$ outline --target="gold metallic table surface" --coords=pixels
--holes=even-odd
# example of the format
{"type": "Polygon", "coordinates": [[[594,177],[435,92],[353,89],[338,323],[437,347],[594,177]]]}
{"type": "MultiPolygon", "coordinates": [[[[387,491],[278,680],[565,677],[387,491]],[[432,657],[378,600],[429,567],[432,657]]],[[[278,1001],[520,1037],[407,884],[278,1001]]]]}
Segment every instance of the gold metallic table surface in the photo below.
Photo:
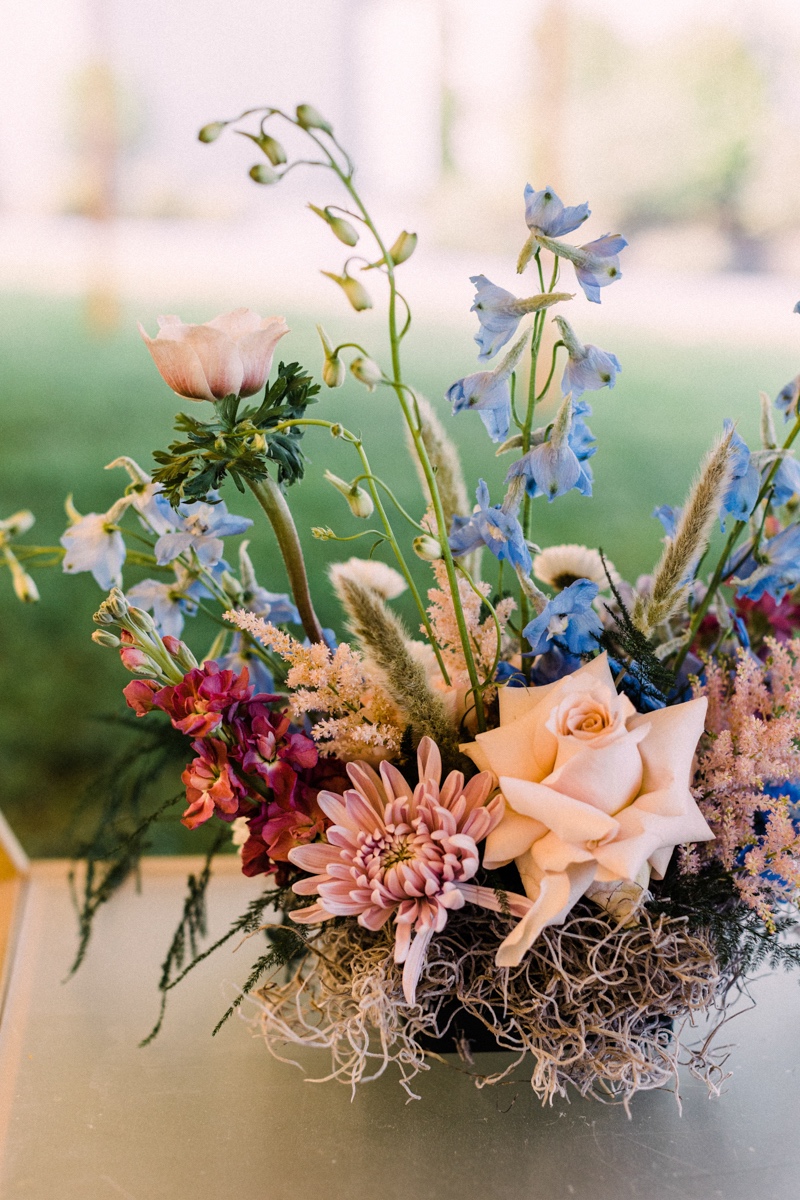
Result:
{"type": "MultiPolygon", "coordinates": [[[[63,863],[37,863],[34,867],[0,1040],[0,1196],[5,1200],[300,1200],[313,1196],[331,1200],[629,1200],[798,1200],[800,1193],[800,988],[791,976],[766,977],[754,986],[760,1005],[728,1026],[733,1077],[721,1099],[709,1100],[702,1085],[684,1079],[682,1118],[670,1093],[649,1093],[634,1099],[632,1121],[622,1110],[579,1100],[542,1109],[524,1082],[479,1092],[461,1073],[437,1064],[419,1081],[423,1101],[409,1103],[393,1078],[366,1085],[353,1100],[341,1084],[308,1084],[296,1067],[274,1062],[243,1021],[232,1020],[213,1041],[209,1031],[249,966],[251,949],[216,954],[173,993],[162,1036],[145,1050],[136,1047],[156,1013],[156,974],[182,900],[187,860],[151,860],[145,866],[142,895],[130,889],[101,914],[87,963],[73,980],[62,986],[76,934],[63,863]]],[[[223,930],[259,887],[238,874],[234,859],[211,884],[211,932],[223,930]]],[[[322,1073],[323,1057],[303,1055],[308,1071],[322,1073]]]]}

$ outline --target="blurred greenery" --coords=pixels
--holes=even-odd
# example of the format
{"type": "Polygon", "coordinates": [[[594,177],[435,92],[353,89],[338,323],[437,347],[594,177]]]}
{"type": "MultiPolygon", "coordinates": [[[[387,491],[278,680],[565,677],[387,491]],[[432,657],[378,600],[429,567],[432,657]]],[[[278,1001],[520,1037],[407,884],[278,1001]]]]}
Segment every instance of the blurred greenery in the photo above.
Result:
{"type": "MultiPolygon", "coordinates": [[[[87,332],[79,302],[7,295],[0,298],[0,392],[3,396],[0,516],[24,507],[34,510],[38,522],[26,540],[55,545],[65,526],[63,500],[70,491],[80,512],[104,511],[126,486],[125,472],[103,472],[106,462],[127,453],[149,469],[151,451],[168,443],[175,404],[135,332],[134,314],[125,314],[119,333],[99,340],[87,332]]],[[[572,540],[601,546],[623,574],[632,579],[651,567],[660,550],[661,527],[649,516],[655,504],[680,502],[699,458],[728,415],[739,419],[744,436],[756,436],[759,388],[774,394],[798,366],[786,352],[623,343],[611,346],[625,366],[614,392],[595,395],[591,425],[600,446],[594,461],[595,497],[591,503],[575,492],[551,505],[539,501],[534,537],[543,544],[572,540]]],[[[120,691],[128,679],[115,655],[91,643],[92,615],[102,595],[90,576],[67,577],[54,570],[37,574],[42,602],[25,608],[15,600],[7,576],[0,576],[0,648],[2,807],[30,854],[67,854],[76,837],[88,829],[103,799],[91,786],[92,777],[107,766],[120,739],[131,736],[104,718],[124,711],[120,691]]],[[[291,502],[306,545],[317,607],[325,625],[340,624],[323,569],[327,561],[369,552],[370,539],[342,545],[312,541],[311,524],[330,524],[343,535],[358,529],[339,495],[320,480],[325,467],[350,478],[358,470],[353,451],[316,430],[305,441],[310,460],[305,480],[292,491],[291,502]]],[[[316,411],[362,432],[375,470],[390,480],[400,502],[419,514],[422,502],[413,467],[403,453],[401,423],[391,396],[350,382],[339,392],[324,390],[316,411]]],[[[474,350],[467,321],[462,332],[429,329],[409,335],[406,354],[407,376],[447,414],[442,391],[459,375],[474,369],[474,350]]],[[[506,462],[496,459],[478,418],[466,414],[447,425],[459,442],[470,487],[483,475],[498,499],[506,462]]],[[[228,489],[228,506],[255,518],[251,549],[263,586],[282,591],[286,582],[272,536],[253,500],[228,489]]],[[[319,370],[319,345],[309,317],[289,318],[293,333],[281,343],[282,358],[319,370]]],[[[160,827],[152,848],[163,853],[201,848],[176,821],[160,827]]],[[[198,617],[185,632],[197,655],[207,651],[213,630],[198,617]]],[[[208,319],[195,305],[180,309],[185,319],[208,319]]],[[[177,774],[163,781],[164,796],[176,792],[177,774]]],[[[414,563],[422,587],[428,586],[428,567],[414,563]]],[[[345,336],[353,324],[342,319],[331,334],[345,336]]],[[[152,326],[152,316],[143,305],[135,313],[152,326]]],[[[126,572],[126,586],[141,573],[126,572]]]]}

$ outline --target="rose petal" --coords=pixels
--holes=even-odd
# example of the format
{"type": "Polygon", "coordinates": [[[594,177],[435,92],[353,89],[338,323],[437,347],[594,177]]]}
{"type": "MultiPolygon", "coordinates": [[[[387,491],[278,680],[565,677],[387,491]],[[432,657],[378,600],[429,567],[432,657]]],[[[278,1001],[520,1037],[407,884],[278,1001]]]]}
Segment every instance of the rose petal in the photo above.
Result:
{"type": "Polygon", "coordinates": [[[496,964],[501,967],[518,965],[546,925],[562,923],[573,906],[590,885],[594,876],[595,864],[581,864],[562,873],[544,876],[541,881],[539,892],[532,907],[501,944],[496,955],[496,964]]]}
{"type": "Polygon", "coordinates": [[[615,835],[619,828],[618,821],[594,807],[541,784],[503,776],[500,780],[501,790],[510,806],[517,812],[540,821],[564,841],[578,844],[604,841],[615,835]]]}
{"type": "Polygon", "coordinates": [[[499,824],[487,837],[484,849],[483,864],[488,869],[495,869],[506,865],[523,854],[539,838],[547,834],[547,828],[542,822],[528,816],[522,815],[506,804],[504,814],[499,824]]]}
{"type": "Polygon", "coordinates": [[[647,726],[610,742],[584,741],[568,737],[558,737],[559,749],[554,772],[542,783],[591,806],[613,816],[626,806],[638,795],[642,783],[643,771],[638,743],[646,736],[647,726]],[[559,763],[564,749],[567,757],[559,763]]]}

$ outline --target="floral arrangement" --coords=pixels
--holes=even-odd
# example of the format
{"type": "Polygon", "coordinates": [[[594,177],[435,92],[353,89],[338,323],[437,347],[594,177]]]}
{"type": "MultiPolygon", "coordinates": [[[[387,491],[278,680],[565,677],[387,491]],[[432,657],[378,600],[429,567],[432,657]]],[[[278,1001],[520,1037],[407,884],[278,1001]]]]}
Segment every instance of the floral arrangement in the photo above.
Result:
{"type": "Polygon", "coordinates": [[[371,467],[362,438],[337,420],[314,377],[296,362],[272,364],[287,323],[243,308],[195,326],[168,315],[145,344],[168,387],[188,404],[150,474],[127,456],[110,463],[130,477],[124,493],[107,512],[82,515],[68,502],[69,525],[58,548],[25,543],[33,517],[24,511],[0,523],[0,551],[20,600],[38,598],[29,569],[58,559],[67,573],[90,572],[103,590],[93,641],[116,652],[133,677],[123,695],[146,741],[110,781],[109,806],[86,856],[78,963],[87,949],[93,915],[135,867],[153,822],[179,818],[188,830],[215,829],[202,871],[189,879],[188,898],[161,977],[162,1011],[170,990],[204,957],[233,938],[258,936],[260,952],[233,1008],[250,995],[272,1053],[303,1045],[331,1051],[331,1077],[355,1085],[395,1066],[406,1089],[437,1053],[457,1049],[480,1085],[497,1082],[523,1062],[543,1100],[569,1090],[626,1102],[638,1090],[676,1083],[681,1061],[717,1090],[725,1074],[710,1037],[693,1047],[690,1029],[701,1015],[721,1020],[759,963],[800,965],[785,931],[797,928],[800,891],[799,743],[800,739],[800,470],[790,447],[800,431],[800,376],[761,406],[761,448],[751,450],[729,421],[702,464],[682,507],[661,506],[664,550],[651,572],[628,583],[594,545],[536,546],[546,530],[546,505],[573,489],[592,496],[590,393],[613,387],[621,366],[613,353],[582,343],[563,311],[579,291],[593,304],[619,279],[624,237],[608,233],[576,245],[570,238],[590,217],[588,205],[565,206],[552,189],[525,187],[520,296],[475,275],[478,368],[450,385],[440,409],[481,423],[509,465],[502,497],[478,480],[473,504],[455,447],[435,407],[403,377],[402,348],[412,317],[397,280],[418,239],[410,232],[384,240],[357,189],[353,164],[324,117],[305,104],[292,115],[269,107],[200,130],[208,144],[232,127],[261,153],[251,179],[272,186],[302,162],[332,175],[343,195],[314,213],[353,254],[331,278],[356,313],[372,307],[372,279],[387,293],[389,359],[320,330],[322,384],[335,392],[349,371],[388,410],[398,408],[422,491],[412,514],[371,467]],[[324,578],[310,578],[288,498],[306,470],[304,434],[322,429],[353,451],[354,477],[323,473],[342,504],[336,523],[311,529],[316,539],[371,542],[367,556],[343,558],[324,578]],[[220,942],[204,946],[204,898],[215,855],[233,848],[262,889],[220,942]],[[234,568],[226,543],[254,523],[229,511],[219,493],[226,482],[252,492],[272,529],[291,594],[267,591],[258,581],[244,539],[234,568]],[[147,808],[147,785],[177,751],[185,763],[181,796],[147,808]],[[213,645],[192,650],[183,638],[185,621],[202,609],[218,623],[213,645]],[[331,585],[345,615],[341,631],[322,629],[312,596],[331,585]],[[494,1074],[479,1070],[473,1053],[487,1048],[512,1052],[494,1074]],[[431,573],[425,598],[410,565],[416,555],[431,573]],[[408,628],[392,605],[402,595],[420,628],[408,628]],[[714,566],[709,545],[718,522],[726,538],[714,566]],[[774,426],[775,406],[789,429],[781,444],[774,426]],[[147,576],[122,586],[129,566],[147,576]]]}

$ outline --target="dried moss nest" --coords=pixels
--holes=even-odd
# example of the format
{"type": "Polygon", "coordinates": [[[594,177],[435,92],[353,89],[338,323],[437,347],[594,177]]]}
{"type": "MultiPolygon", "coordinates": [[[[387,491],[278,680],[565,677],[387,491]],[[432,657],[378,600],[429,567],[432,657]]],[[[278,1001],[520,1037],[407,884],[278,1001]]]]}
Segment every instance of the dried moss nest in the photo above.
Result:
{"type": "Polygon", "coordinates": [[[602,913],[577,909],[563,926],[547,928],[519,967],[504,970],[494,965],[494,951],[510,927],[504,918],[471,909],[452,914],[443,933],[433,938],[414,1007],[407,1006],[402,993],[401,969],[394,962],[391,926],[375,934],[348,920],[323,926],[310,952],[288,978],[272,980],[256,993],[259,1027],[273,1056],[287,1062],[287,1044],[330,1051],[331,1071],[317,1081],[338,1080],[354,1088],[395,1066],[409,1098],[418,1098],[411,1082],[431,1065],[430,1039],[447,1036],[458,1008],[471,1015],[493,1036],[499,1049],[511,1052],[499,1071],[480,1072],[468,1043],[460,1044],[461,1069],[469,1072],[478,1088],[520,1078],[517,1069],[524,1065],[534,1091],[544,1104],[575,1089],[582,1095],[627,1105],[635,1092],[672,1086],[678,1096],[678,1067],[684,1064],[716,1094],[725,1078],[725,1052],[712,1049],[713,1035],[724,1021],[733,980],[721,969],[707,935],[687,928],[686,921],[640,912],[637,926],[625,929],[602,913]],[[712,1013],[717,1018],[698,1045],[687,1045],[699,1017],[712,1013]]]}

